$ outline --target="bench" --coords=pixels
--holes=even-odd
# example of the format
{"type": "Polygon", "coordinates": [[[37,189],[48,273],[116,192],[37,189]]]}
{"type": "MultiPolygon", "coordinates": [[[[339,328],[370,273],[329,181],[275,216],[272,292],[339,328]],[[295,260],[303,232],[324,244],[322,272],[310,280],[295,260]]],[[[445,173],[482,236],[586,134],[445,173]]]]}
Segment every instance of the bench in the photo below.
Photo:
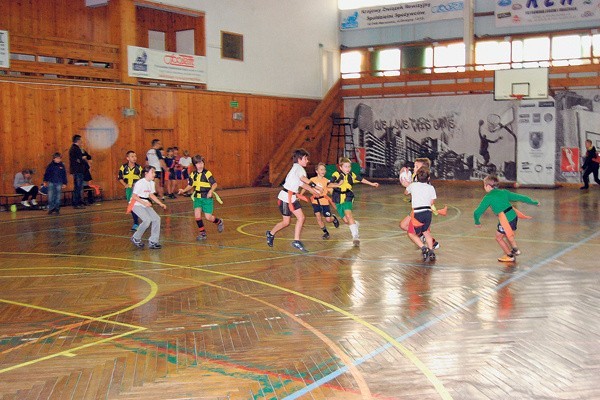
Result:
{"type": "MultiPolygon", "coordinates": [[[[7,194],[0,194],[0,211],[8,211],[11,205],[16,205],[20,209],[26,209],[26,207],[22,206],[20,200],[23,196],[22,194],[12,193],[7,194]]],[[[61,206],[64,206],[72,204],[72,200],[73,190],[61,190],[61,206]]],[[[37,200],[39,206],[47,203],[47,196],[38,193],[37,200]]],[[[92,187],[83,188],[84,194],[84,200],[88,198],[88,193],[95,191],[92,187]]],[[[100,194],[94,196],[96,202],[103,202],[103,191],[101,187],[100,194]]]]}

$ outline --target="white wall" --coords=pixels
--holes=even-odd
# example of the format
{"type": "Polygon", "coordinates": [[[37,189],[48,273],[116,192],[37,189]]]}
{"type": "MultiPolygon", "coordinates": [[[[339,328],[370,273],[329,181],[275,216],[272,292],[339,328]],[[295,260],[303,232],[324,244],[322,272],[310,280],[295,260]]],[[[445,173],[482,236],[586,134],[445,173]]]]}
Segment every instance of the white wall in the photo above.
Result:
{"type": "Polygon", "coordinates": [[[154,2],[206,12],[207,64],[207,85],[209,90],[272,95],[285,97],[322,98],[322,49],[333,50],[339,55],[339,37],[337,0],[159,0],[154,2]],[[244,62],[221,59],[220,34],[221,30],[244,35],[244,62]]]}

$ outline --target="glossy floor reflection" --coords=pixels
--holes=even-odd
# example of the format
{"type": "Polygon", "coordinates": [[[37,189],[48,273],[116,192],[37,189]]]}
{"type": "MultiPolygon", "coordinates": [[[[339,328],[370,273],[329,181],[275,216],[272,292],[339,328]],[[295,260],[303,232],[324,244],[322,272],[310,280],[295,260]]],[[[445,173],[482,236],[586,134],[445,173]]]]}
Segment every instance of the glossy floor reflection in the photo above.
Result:
{"type": "Polygon", "coordinates": [[[354,215],[360,222],[361,246],[353,248],[348,228],[328,226],[332,237],[325,241],[307,204],[302,203],[308,219],[302,238],[310,253],[301,254],[291,247],[293,227],[277,235],[273,249],[266,246],[264,234],[279,220],[275,189],[243,189],[220,192],[225,204],[216,206],[214,214],[225,219],[225,232],[218,234],[215,225],[207,223],[208,241],[198,242],[189,198],[171,200],[162,216],[162,250],[138,250],[129,242],[131,221],[119,200],[81,210],[63,209],[59,218],[40,211],[0,213],[0,399],[439,399],[599,399],[600,229],[597,186],[585,194],[576,189],[519,190],[541,201],[541,207],[521,206],[534,219],[520,222],[517,237],[522,253],[510,266],[495,260],[501,253],[494,239],[496,220],[488,210],[480,230],[473,226],[472,212],[484,194],[480,185],[454,185],[437,183],[438,205],[448,204],[448,216],[434,218],[433,233],[441,245],[436,263],[422,264],[420,252],[397,227],[410,208],[398,186],[358,187],[354,215]]]}

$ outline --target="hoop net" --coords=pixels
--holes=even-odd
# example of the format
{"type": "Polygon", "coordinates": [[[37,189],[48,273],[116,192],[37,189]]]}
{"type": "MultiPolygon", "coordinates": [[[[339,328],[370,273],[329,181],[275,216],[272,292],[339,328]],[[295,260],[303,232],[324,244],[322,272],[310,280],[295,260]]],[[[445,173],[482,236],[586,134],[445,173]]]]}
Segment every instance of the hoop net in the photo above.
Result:
{"type": "Polygon", "coordinates": [[[489,132],[493,133],[494,132],[498,131],[502,126],[501,125],[501,119],[499,115],[495,114],[489,114],[487,118],[487,124],[489,132]]]}
{"type": "Polygon", "coordinates": [[[520,101],[524,98],[524,95],[522,94],[512,94],[509,96],[515,100],[520,101]]]}

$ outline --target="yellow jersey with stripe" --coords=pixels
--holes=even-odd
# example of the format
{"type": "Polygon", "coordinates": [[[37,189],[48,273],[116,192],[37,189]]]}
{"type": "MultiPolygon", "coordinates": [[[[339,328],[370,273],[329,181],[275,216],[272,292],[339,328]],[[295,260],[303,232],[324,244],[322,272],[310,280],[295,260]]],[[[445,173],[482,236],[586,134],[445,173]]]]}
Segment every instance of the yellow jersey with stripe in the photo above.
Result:
{"type": "Polygon", "coordinates": [[[127,187],[132,188],[135,183],[142,178],[142,167],[136,163],[133,168],[129,166],[129,163],[124,163],[120,168],[118,174],[118,180],[123,180],[127,185],[127,187]]]}
{"type": "Polygon", "coordinates": [[[188,185],[193,186],[194,190],[192,197],[199,198],[207,198],[207,194],[210,190],[212,186],[216,181],[211,172],[207,170],[202,170],[201,172],[195,171],[192,172],[188,180],[188,185]]]}
{"type": "Polygon", "coordinates": [[[348,175],[340,171],[335,171],[332,175],[330,182],[339,184],[339,187],[333,188],[332,199],[334,203],[339,204],[346,202],[352,202],[354,199],[354,194],[352,191],[353,184],[362,181],[362,178],[358,177],[355,173],[351,172],[348,175]]]}

